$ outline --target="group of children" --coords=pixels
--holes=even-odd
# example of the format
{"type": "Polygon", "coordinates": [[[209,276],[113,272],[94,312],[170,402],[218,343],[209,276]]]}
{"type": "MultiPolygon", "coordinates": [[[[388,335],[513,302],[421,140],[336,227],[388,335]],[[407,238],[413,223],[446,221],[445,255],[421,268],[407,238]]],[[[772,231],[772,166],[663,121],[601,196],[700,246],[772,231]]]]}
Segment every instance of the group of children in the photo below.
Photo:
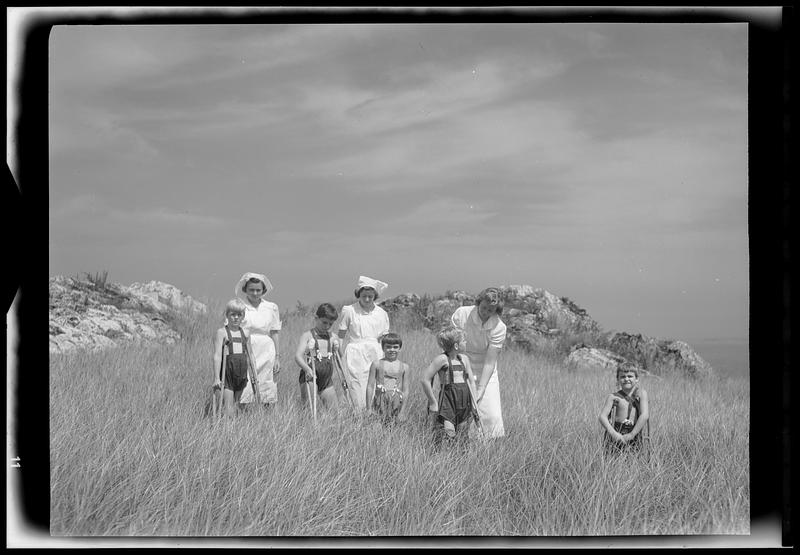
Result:
{"type": "MultiPolygon", "coordinates": [[[[435,437],[440,441],[461,442],[467,438],[472,421],[480,428],[475,392],[476,380],[468,357],[464,354],[465,338],[463,330],[451,325],[437,332],[436,339],[443,352],[436,355],[420,376],[420,383],[428,403],[428,414],[434,416],[435,437]],[[437,376],[440,385],[437,397],[432,386],[437,376]]],[[[300,369],[299,375],[300,397],[303,405],[315,403],[318,396],[325,408],[333,408],[338,402],[334,384],[337,374],[348,400],[348,383],[341,366],[341,340],[329,331],[339,316],[335,306],[324,302],[316,309],[314,326],[300,336],[294,358],[300,369]]],[[[257,391],[247,337],[241,327],[246,308],[240,299],[233,299],[225,308],[226,324],[216,332],[214,356],[215,377],[213,386],[226,415],[232,415],[247,384],[257,391]]],[[[631,449],[640,450],[644,442],[643,433],[649,420],[648,395],[638,384],[639,372],[635,364],[623,363],[618,366],[616,373],[619,390],[607,396],[599,417],[604,434],[605,452],[610,453],[631,449]]],[[[401,422],[407,418],[406,410],[411,384],[409,365],[398,358],[403,342],[399,334],[390,331],[379,338],[384,357],[371,363],[366,391],[366,407],[386,423],[401,422]]]]}

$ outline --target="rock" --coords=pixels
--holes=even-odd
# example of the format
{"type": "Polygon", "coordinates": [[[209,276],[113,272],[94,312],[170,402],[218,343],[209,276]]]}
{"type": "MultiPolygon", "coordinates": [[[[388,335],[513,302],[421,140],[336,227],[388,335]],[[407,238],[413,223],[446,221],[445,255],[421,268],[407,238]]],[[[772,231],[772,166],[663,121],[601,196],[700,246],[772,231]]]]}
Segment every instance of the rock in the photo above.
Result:
{"type": "Polygon", "coordinates": [[[608,370],[615,371],[618,365],[627,359],[610,351],[605,349],[598,348],[581,345],[576,347],[565,359],[565,364],[570,367],[576,369],[589,369],[608,370]]]}
{"type": "Polygon", "coordinates": [[[713,368],[686,343],[682,341],[667,340],[648,337],[641,334],[633,334],[625,332],[616,332],[609,339],[609,349],[627,358],[646,370],[658,367],[662,371],[676,371],[691,377],[703,378],[713,374],[713,368]]]}
{"type": "Polygon", "coordinates": [[[205,305],[196,301],[172,285],[157,281],[151,281],[145,284],[135,282],[128,288],[128,292],[141,297],[143,303],[149,304],[153,309],[159,312],[184,312],[190,315],[195,315],[204,314],[207,309],[205,305]],[[147,299],[152,300],[152,304],[147,303],[147,299]]]}
{"type": "Polygon", "coordinates": [[[97,351],[126,343],[146,343],[173,344],[181,338],[173,325],[182,319],[193,318],[205,313],[206,307],[171,285],[153,281],[147,284],[135,284],[130,288],[114,283],[99,284],[62,276],[50,277],[50,353],[62,353],[81,349],[97,351]]]}
{"type": "MultiPolygon", "coordinates": [[[[545,348],[552,349],[553,341],[565,334],[591,332],[599,332],[600,326],[590,318],[587,312],[565,297],[560,298],[545,290],[527,285],[507,285],[499,288],[503,295],[505,306],[501,317],[507,326],[510,344],[530,350],[545,348]]],[[[421,298],[417,295],[407,293],[380,303],[390,314],[391,318],[403,311],[415,310],[418,314],[423,315],[424,325],[430,329],[435,330],[447,325],[452,314],[459,306],[474,305],[476,295],[456,289],[436,298],[425,296],[421,298]]]]}
{"type": "MultiPolygon", "coordinates": [[[[528,285],[506,285],[498,288],[504,297],[504,310],[501,316],[507,327],[507,346],[534,352],[566,353],[571,344],[578,344],[582,349],[572,348],[565,358],[566,363],[571,366],[609,368],[621,361],[628,360],[635,363],[644,374],[654,369],[670,371],[672,369],[690,376],[705,376],[712,372],[711,367],[685,343],[644,337],[640,334],[605,333],[599,324],[589,316],[588,312],[566,297],[559,297],[546,290],[528,285]]],[[[450,316],[459,306],[474,305],[476,295],[458,290],[445,292],[442,296],[418,295],[408,292],[378,303],[389,312],[393,326],[409,323],[415,326],[419,323],[434,331],[449,323],[450,316]]]]}

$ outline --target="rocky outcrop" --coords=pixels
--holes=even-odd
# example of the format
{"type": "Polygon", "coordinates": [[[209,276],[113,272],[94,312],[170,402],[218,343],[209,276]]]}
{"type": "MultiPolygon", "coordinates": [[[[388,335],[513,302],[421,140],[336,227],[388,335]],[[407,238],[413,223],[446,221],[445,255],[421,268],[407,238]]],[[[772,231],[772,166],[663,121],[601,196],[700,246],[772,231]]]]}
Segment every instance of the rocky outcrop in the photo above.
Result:
{"type": "MultiPolygon", "coordinates": [[[[587,312],[565,297],[558,297],[545,290],[527,285],[506,285],[499,288],[504,297],[504,309],[502,317],[507,326],[509,343],[515,346],[531,350],[543,347],[551,342],[555,338],[562,335],[600,332],[600,327],[587,312]]],[[[383,301],[379,304],[388,311],[393,318],[408,318],[408,311],[420,315],[426,327],[434,330],[446,325],[453,312],[460,306],[475,304],[475,295],[457,289],[435,298],[408,293],[383,301]]]]}
{"type": "Polygon", "coordinates": [[[668,339],[660,339],[648,337],[641,334],[634,334],[623,332],[616,332],[609,338],[609,349],[621,355],[645,369],[659,368],[663,372],[670,372],[675,371],[691,377],[706,377],[713,373],[712,367],[685,342],[668,339]]]}
{"type": "Polygon", "coordinates": [[[625,358],[605,349],[581,345],[577,345],[566,358],[565,363],[569,368],[585,370],[608,370],[615,371],[618,365],[625,362],[625,358]]]}
{"type": "Polygon", "coordinates": [[[144,284],[136,283],[128,287],[112,282],[104,283],[61,276],[56,276],[49,280],[50,313],[50,353],[70,352],[81,349],[98,350],[125,343],[142,342],[174,343],[181,338],[174,325],[181,319],[195,317],[206,312],[206,306],[171,285],[155,281],[144,284]]]}
{"type": "MultiPolygon", "coordinates": [[[[641,335],[604,332],[599,324],[582,308],[566,297],[559,297],[546,290],[526,285],[508,285],[499,287],[504,297],[503,321],[507,324],[507,345],[533,352],[563,353],[567,366],[575,368],[614,369],[621,361],[635,362],[644,374],[656,369],[660,372],[677,371],[692,377],[703,377],[712,373],[711,366],[706,362],[684,342],[649,338],[641,335]]],[[[419,322],[429,329],[435,330],[447,324],[452,314],[458,307],[475,304],[475,295],[457,289],[436,297],[405,293],[378,303],[389,312],[393,323],[419,322]]]]}

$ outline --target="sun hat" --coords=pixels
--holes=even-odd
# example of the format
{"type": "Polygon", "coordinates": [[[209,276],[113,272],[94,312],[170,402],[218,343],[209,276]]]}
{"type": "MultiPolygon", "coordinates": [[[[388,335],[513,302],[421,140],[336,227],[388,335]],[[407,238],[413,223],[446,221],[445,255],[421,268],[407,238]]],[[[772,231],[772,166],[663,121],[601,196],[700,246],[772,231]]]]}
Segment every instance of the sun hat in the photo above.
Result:
{"type": "Polygon", "coordinates": [[[235,295],[242,300],[246,300],[247,297],[243,290],[244,285],[252,278],[258,279],[264,284],[265,288],[264,295],[271,291],[273,287],[270,281],[265,275],[251,272],[247,272],[239,280],[235,288],[235,295]]]}
{"type": "Polygon", "coordinates": [[[365,287],[373,288],[377,293],[379,295],[388,287],[387,283],[364,276],[359,276],[356,288],[356,292],[357,291],[365,287]]]}

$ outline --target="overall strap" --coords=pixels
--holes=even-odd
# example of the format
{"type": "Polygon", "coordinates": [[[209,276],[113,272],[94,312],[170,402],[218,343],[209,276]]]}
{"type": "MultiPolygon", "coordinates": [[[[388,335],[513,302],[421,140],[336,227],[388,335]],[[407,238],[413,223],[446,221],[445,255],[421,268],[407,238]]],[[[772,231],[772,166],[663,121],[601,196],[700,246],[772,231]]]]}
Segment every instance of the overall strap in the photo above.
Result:
{"type": "Polygon", "coordinates": [[[234,355],[233,344],[235,342],[242,344],[242,349],[243,353],[246,353],[245,343],[247,339],[242,328],[238,329],[240,337],[234,338],[232,335],[228,325],[225,325],[225,329],[227,334],[227,343],[229,351],[229,355],[234,355]]]}
{"type": "Polygon", "coordinates": [[[454,383],[454,379],[453,372],[452,364],[449,355],[445,354],[447,359],[448,369],[448,374],[449,383],[454,383]]]}
{"type": "Polygon", "coordinates": [[[636,408],[637,414],[637,418],[640,411],[639,406],[639,401],[637,397],[627,395],[624,391],[620,390],[620,391],[614,393],[614,395],[627,401],[628,405],[628,410],[627,414],[626,419],[630,420],[631,413],[633,408],[636,408]]]}
{"type": "Polygon", "coordinates": [[[319,358],[320,351],[318,339],[325,339],[328,343],[328,354],[331,355],[331,347],[330,334],[329,332],[323,335],[318,333],[314,327],[310,330],[314,343],[314,353],[312,356],[319,358]]]}

